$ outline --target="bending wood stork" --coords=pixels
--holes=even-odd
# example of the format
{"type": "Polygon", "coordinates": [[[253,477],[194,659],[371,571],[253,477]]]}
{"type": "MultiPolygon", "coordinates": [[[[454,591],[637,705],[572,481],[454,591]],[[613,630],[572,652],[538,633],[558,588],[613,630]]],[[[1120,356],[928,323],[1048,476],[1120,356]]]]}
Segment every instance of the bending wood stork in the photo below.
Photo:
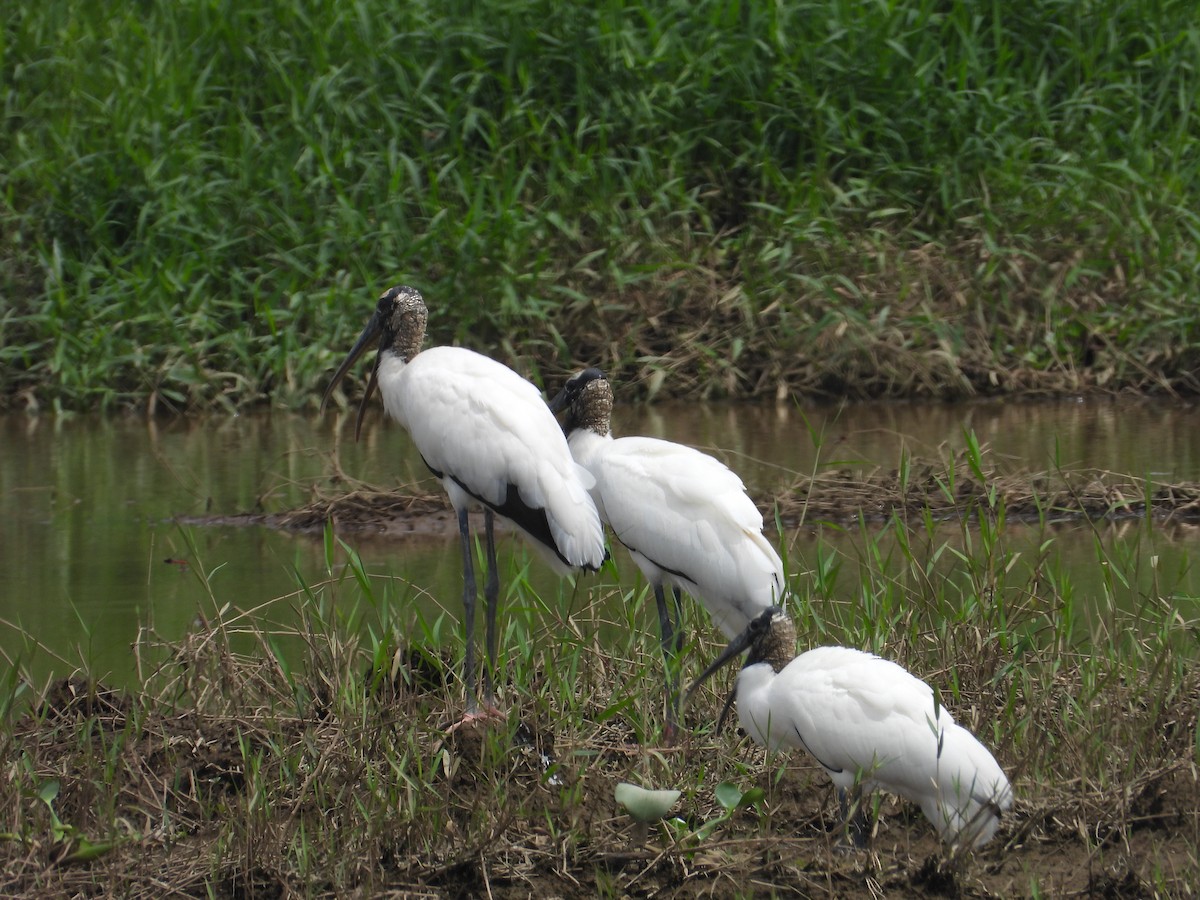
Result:
{"type": "MultiPolygon", "coordinates": [[[[1002,812],[1012,807],[1013,795],[1009,781],[991,753],[936,700],[931,687],[894,662],[851,648],[827,645],[796,655],[794,623],[779,609],[768,609],[755,619],[700,676],[687,692],[688,700],[703,681],[742,652],[750,650],[735,687],[740,723],[756,742],[769,748],[802,747],[827,771],[838,790],[843,815],[855,844],[864,845],[868,834],[861,800],[862,792],[882,788],[917,803],[945,843],[980,847],[994,836],[1002,812]],[[858,814],[849,821],[851,793],[858,814]]],[[[735,695],[731,694],[717,724],[720,731],[735,695]]]]}
{"type": "Polygon", "coordinates": [[[602,371],[591,367],[573,376],[550,404],[553,411],[568,410],[563,426],[573,456],[596,480],[591,494],[601,515],[652,585],[657,605],[666,668],[667,706],[666,739],[672,742],[678,723],[678,675],[674,667],[684,639],[678,624],[682,590],[699,600],[728,638],[734,637],[756,616],[781,600],[784,587],[783,562],[762,533],[763,519],[737,475],[718,460],[688,446],[649,437],[612,438],[610,422],[614,394],[602,371]],[[671,586],[675,609],[674,622],[666,604],[663,587],[671,586]]]}
{"type": "Polygon", "coordinates": [[[476,714],[473,640],[476,588],[467,510],[481,506],[484,510],[488,575],[484,587],[488,667],[485,673],[484,701],[493,704],[492,675],[496,651],[496,609],[499,585],[494,540],[494,518],[497,514],[515,524],[558,574],[597,570],[606,557],[603,527],[588,491],[593,478],[573,460],[564,437],[538,389],[507,366],[466,348],[436,347],[422,351],[428,313],[420,293],[410,286],[396,286],[382,293],[373,316],[329,384],[321,403],[322,412],[334,389],[358,359],[377,339],[378,350],[357,418],[355,434],[357,440],[367,404],[377,385],[387,413],[406,429],[429,469],[440,479],[458,516],[463,566],[463,598],[466,647],[464,670],[469,716],[476,714]]]}

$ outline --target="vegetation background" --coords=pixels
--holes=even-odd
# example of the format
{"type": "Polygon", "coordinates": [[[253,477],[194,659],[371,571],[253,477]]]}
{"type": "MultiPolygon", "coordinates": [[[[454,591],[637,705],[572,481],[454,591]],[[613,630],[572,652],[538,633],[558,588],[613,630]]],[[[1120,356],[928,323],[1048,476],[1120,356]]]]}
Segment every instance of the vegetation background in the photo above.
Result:
{"type": "Polygon", "coordinates": [[[184,3],[86,4],[50,0],[13,7],[0,27],[4,127],[0,129],[0,398],[31,408],[309,406],[381,289],[402,279],[419,285],[433,308],[433,340],[462,342],[538,374],[600,363],[639,396],[961,396],[984,392],[1128,389],[1196,392],[1197,379],[1200,24],[1187,0],[1004,3],[688,0],[563,4],[547,0],[388,3],[383,0],[200,0],[184,3]]]}

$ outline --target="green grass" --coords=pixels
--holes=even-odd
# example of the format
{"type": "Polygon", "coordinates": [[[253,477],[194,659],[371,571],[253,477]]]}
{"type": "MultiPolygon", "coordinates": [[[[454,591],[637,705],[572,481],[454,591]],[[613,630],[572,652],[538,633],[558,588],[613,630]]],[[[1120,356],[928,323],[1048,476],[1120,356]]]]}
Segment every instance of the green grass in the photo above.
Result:
{"type": "MultiPolygon", "coordinates": [[[[8,763],[0,783],[4,892],[11,897],[99,891],[128,896],[160,896],[163,886],[210,897],[283,891],[315,897],[396,893],[597,896],[710,890],[720,896],[770,888],[833,896],[877,887],[934,893],[947,879],[971,896],[1102,891],[1111,883],[1177,895],[1200,888],[1198,795],[1200,684],[1196,670],[1197,597],[1179,595],[1176,579],[1132,543],[1097,530],[1093,564],[1107,571],[1098,596],[1078,597],[1079,573],[1060,556],[1051,524],[1010,526],[1000,500],[963,507],[960,533],[948,536],[930,520],[858,528],[852,540],[785,547],[801,647],[836,642],[877,650],[937,685],[943,702],[990,747],[1015,781],[1018,801],[996,841],[968,860],[945,858],[920,814],[883,797],[875,861],[834,851],[828,780],[800,753],[766,754],[730,730],[714,735],[721,678],[687,711],[691,740],[676,753],[654,749],[662,721],[662,665],[646,596],[617,596],[605,573],[545,596],[532,592],[522,570],[509,571],[501,636],[501,698],[509,717],[482,733],[443,731],[462,711],[460,630],[448,619],[422,620],[402,602],[411,586],[367,572],[352,549],[326,537],[326,577],[296,592],[296,626],[270,631],[212,594],[191,632],[181,637],[144,633],[135,648],[142,676],[128,692],[112,692],[83,674],[45,689],[11,668],[0,682],[0,750],[8,763]],[[612,798],[619,781],[683,791],[673,817],[641,837],[612,798]],[[729,807],[736,791],[752,791],[744,808],[729,807]]],[[[691,611],[691,675],[715,652],[701,614],[691,611]]],[[[982,471],[978,445],[968,439],[965,467],[982,471]]],[[[948,486],[959,476],[952,460],[940,476],[948,486]]]]}
{"type": "Polygon", "coordinates": [[[276,2],[86,7],[48,0],[7,15],[0,37],[0,77],[6,89],[0,155],[0,393],[30,408],[309,405],[381,288],[403,278],[421,286],[433,307],[433,339],[479,347],[536,374],[599,362],[642,393],[769,395],[790,390],[859,396],[1123,387],[1194,390],[1200,153],[1196,144],[1200,25],[1184,0],[957,4],[667,2],[564,5],[538,0],[434,4],[276,2]]]}

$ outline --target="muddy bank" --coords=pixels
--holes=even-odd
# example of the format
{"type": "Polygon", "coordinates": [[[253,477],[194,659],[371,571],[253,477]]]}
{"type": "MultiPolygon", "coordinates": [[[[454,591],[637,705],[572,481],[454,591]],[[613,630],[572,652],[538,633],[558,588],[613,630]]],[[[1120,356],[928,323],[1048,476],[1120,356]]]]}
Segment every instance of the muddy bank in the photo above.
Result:
{"type": "MultiPolygon", "coordinates": [[[[59,773],[54,808],[70,830],[57,839],[50,828],[0,843],[6,896],[210,896],[226,898],[341,895],[350,884],[360,897],[536,897],[655,896],[691,898],[753,894],[822,897],[988,897],[1043,896],[1167,897],[1193,883],[1200,794],[1188,741],[1196,720],[1196,681],[1190,678],[1162,715],[1171,725],[1153,765],[1114,786],[1083,778],[1036,785],[1017,775],[1018,801],[994,841],[976,853],[953,861],[915,806],[881,795],[871,852],[847,852],[838,845],[837,804],[826,775],[799,753],[772,762],[745,740],[697,731],[655,766],[628,722],[591,702],[575,724],[549,719],[532,707],[511,709],[511,738],[467,728],[445,735],[444,682],[428,688],[414,676],[368,700],[370,715],[357,724],[320,699],[298,717],[247,709],[222,713],[184,706],[173,710],[76,679],[54,684],[12,734],[39,772],[59,773]],[[354,820],[354,799],[364,793],[359,743],[386,748],[411,728],[421,753],[440,762],[416,790],[425,805],[445,805],[436,829],[413,809],[395,809],[376,823],[354,820]],[[675,809],[677,834],[663,824],[640,837],[612,796],[617,782],[643,779],[647,767],[694,787],[675,809]],[[713,761],[727,755],[745,764],[741,786],[762,788],[764,801],[731,817],[706,840],[686,837],[720,814],[711,798],[713,761]],[[79,763],[89,744],[117,746],[115,775],[104,781],[79,763]],[[322,834],[322,819],[344,819],[345,847],[318,842],[297,853],[295,834],[322,834]],[[253,816],[256,766],[271,774],[272,800],[253,816]],[[222,823],[231,814],[251,821],[232,851],[222,823]],[[289,762],[278,746],[303,757],[310,777],[283,776],[289,762]],[[505,809],[489,804],[504,795],[505,809]]],[[[7,798],[44,826],[47,813],[33,797],[7,798]]],[[[716,707],[692,713],[692,728],[711,722],[716,707]]],[[[229,659],[239,678],[251,675],[245,665],[229,659]]]]}
{"type": "MultiPolygon", "coordinates": [[[[1097,470],[1019,473],[973,472],[969,466],[916,461],[903,472],[895,469],[863,472],[845,469],[802,478],[776,493],[754,497],[769,524],[777,514],[781,525],[791,528],[827,522],[845,524],[858,521],[883,522],[897,516],[907,521],[928,514],[939,520],[1002,510],[1009,521],[1109,521],[1148,516],[1160,522],[1200,523],[1200,482],[1160,483],[1128,475],[1097,470]]],[[[180,523],[198,525],[260,525],[298,532],[318,532],[331,520],[340,532],[365,532],[385,536],[457,534],[457,522],[443,491],[430,490],[431,482],[391,489],[360,485],[348,490],[334,481],[317,489],[312,500],[300,508],[273,513],[241,513],[180,517],[180,523]]]]}

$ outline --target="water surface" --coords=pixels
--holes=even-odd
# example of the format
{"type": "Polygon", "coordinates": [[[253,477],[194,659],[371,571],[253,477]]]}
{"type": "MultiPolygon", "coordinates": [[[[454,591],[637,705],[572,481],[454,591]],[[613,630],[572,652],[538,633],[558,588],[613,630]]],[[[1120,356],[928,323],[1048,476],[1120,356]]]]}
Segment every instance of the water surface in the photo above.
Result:
{"type": "MultiPolygon", "coordinates": [[[[123,681],[132,670],[131,646],[143,628],[175,640],[200,616],[226,604],[275,622],[287,622],[300,581],[315,584],[328,576],[322,540],[260,527],[184,527],[172,521],[177,516],[285,510],[300,505],[336,470],[379,486],[435,488],[403,431],[376,411],[369,416],[360,443],[353,441],[353,415],[332,413],[322,419],[280,414],[149,421],[139,418],[0,417],[0,653],[31,662],[35,672],[65,674],[84,662],[91,671],[123,681]]],[[[1091,467],[1161,480],[1200,481],[1200,412],[1179,404],[1083,400],[1051,403],[992,402],[949,405],[887,403],[811,409],[726,404],[617,407],[615,432],[666,437],[713,451],[740,473],[755,493],[770,494],[823,467],[895,468],[902,452],[933,459],[962,447],[964,429],[972,429],[1003,471],[1091,467]]],[[[401,580],[395,592],[433,617],[443,608],[457,619],[461,586],[457,541],[453,536],[384,540],[350,534],[344,539],[361,553],[369,571],[401,580]]],[[[1189,564],[1193,540],[1187,531],[1173,530],[1140,539],[1138,551],[1161,555],[1183,597],[1200,595],[1189,564]]],[[[786,536],[793,573],[810,571],[819,541],[853,555],[863,539],[854,532],[811,528],[786,536]]],[[[1083,527],[1054,533],[1064,555],[1084,576],[1097,565],[1092,533],[1083,527]]],[[[508,538],[501,546],[502,561],[519,568],[527,557],[520,543],[508,538]]],[[[555,580],[535,561],[529,566],[534,589],[554,590],[555,580]]],[[[622,585],[639,588],[637,570],[620,554],[622,585]]]]}

